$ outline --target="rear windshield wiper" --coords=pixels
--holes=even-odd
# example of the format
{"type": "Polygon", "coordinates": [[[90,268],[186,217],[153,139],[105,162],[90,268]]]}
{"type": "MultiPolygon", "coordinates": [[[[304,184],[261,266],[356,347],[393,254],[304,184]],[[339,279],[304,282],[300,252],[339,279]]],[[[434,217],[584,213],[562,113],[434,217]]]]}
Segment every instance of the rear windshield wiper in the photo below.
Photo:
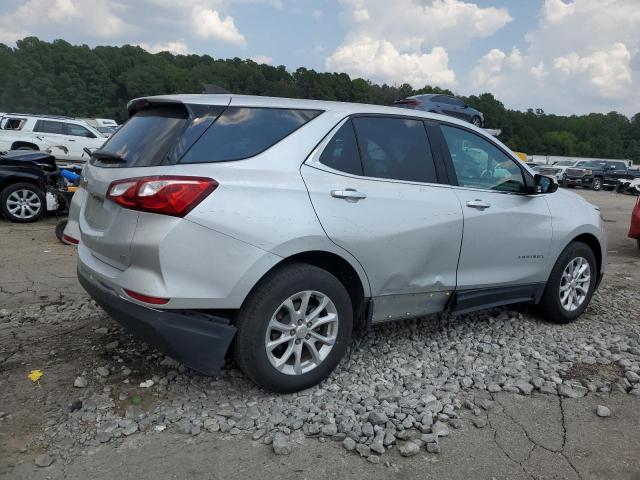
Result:
{"type": "Polygon", "coordinates": [[[94,158],[104,163],[124,163],[127,161],[122,157],[115,153],[104,150],[98,149],[99,150],[94,150],[91,154],[94,158]]]}

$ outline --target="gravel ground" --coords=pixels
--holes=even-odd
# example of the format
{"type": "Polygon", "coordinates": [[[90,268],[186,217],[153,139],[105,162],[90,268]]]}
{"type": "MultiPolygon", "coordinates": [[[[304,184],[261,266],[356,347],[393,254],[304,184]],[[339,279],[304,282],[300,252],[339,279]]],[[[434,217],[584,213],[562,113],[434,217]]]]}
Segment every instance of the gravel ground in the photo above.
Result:
{"type": "MultiPolygon", "coordinates": [[[[391,448],[406,457],[419,454],[436,455],[441,452],[443,436],[455,435],[462,416],[469,414],[476,429],[486,428],[488,420],[484,413],[494,407],[493,395],[503,391],[522,395],[543,394],[575,399],[591,394],[604,396],[612,391],[640,397],[640,337],[637,256],[619,237],[623,227],[618,201],[633,203],[630,197],[607,198],[602,192],[602,202],[616,204],[616,216],[610,217],[620,250],[613,250],[608,276],[583,317],[572,325],[551,325],[529,308],[495,309],[462,316],[445,315],[379,326],[356,340],[333,375],[317,387],[292,395],[274,395],[258,389],[231,365],[222,376],[211,378],[199,376],[125,333],[86,297],[69,292],[74,301],[27,305],[0,310],[0,446],[14,456],[20,449],[41,454],[33,462],[44,469],[54,461],[67,463],[101,444],[117,444],[134,435],[182,434],[191,437],[213,434],[235,435],[272,445],[274,455],[287,455],[306,438],[340,442],[343,448],[374,463],[390,464],[386,454],[391,448]],[[33,369],[41,369],[44,375],[34,384],[25,377],[33,369]]],[[[606,418],[606,404],[597,414],[606,418]]]]}

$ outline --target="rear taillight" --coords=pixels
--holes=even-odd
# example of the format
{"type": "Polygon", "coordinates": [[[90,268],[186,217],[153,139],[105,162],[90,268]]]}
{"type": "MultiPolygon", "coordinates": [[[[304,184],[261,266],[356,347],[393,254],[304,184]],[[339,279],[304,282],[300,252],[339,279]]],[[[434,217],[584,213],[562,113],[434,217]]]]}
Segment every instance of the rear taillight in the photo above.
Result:
{"type": "Polygon", "coordinates": [[[72,237],[68,235],[63,235],[63,240],[64,242],[70,244],[77,245],[79,244],[79,240],[72,237]]]}
{"type": "Polygon", "coordinates": [[[125,208],[147,212],[182,217],[188,213],[206,197],[217,188],[218,184],[215,180],[209,178],[180,176],[152,176],[119,180],[111,183],[107,191],[107,198],[125,208]]]}
{"type": "Polygon", "coordinates": [[[156,297],[150,296],[126,289],[123,289],[127,296],[136,300],[146,303],[156,305],[163,305],[168,303],[170,299],[166,298],[156,297]]]}

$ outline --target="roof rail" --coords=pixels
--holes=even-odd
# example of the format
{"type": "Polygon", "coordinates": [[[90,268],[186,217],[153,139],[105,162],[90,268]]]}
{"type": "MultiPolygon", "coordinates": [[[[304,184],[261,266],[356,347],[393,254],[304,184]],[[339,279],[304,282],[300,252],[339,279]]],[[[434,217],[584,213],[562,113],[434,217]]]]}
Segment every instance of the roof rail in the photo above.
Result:
{"type": "Polygon", "coordinates": [[[3,114],[4,117],[9,116],[23,116],[27,117],[50,118],[55,119],[72,120],[76,120],[76,117],[67,116],[61,115],[36,114],[24,113],[12,112],[8,112],[3,114]]]}

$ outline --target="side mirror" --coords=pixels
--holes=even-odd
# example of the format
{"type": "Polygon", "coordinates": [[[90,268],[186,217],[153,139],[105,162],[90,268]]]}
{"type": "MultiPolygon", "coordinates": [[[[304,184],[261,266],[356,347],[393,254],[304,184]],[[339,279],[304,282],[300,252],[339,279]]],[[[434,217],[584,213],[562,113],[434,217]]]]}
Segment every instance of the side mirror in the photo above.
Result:
{"type": "Polygon", "coordinates": [[[558,184],[550,177],[538,174],[534,175],[534,194],[543,194],[556,192],[558,188],[558,184]]]}

